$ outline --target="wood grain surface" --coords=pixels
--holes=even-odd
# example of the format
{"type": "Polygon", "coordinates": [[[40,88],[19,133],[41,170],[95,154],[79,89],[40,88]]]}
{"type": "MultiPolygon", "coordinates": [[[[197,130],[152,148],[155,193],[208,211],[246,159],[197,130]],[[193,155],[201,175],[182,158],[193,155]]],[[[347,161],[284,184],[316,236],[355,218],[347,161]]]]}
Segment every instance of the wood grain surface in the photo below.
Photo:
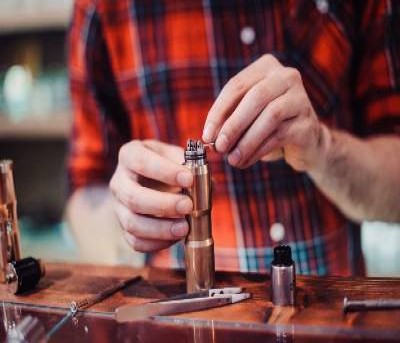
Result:
{"type": "MultiPolygon", "coordinates": [[[[174,317],[177,321],[190,319],[254,324],[256,329],[259,324],[301,326],[326,330],[332,329],[337,330],[381,330],[382,334],[389,332],[400,335],[400,311],[378,311],[343,314],[342,309],[343,299],[346,294],[351,299],[378,298],[400,298],[400,279],[388,278],[353,278],[297,276],[296,306],[292,308],[273,307],[270,301],[270,280],[268,275],[219,272],[216,277],[217,287],[238,286],[244,287],[253,297],[241,303],[209,310],[182,314],[174,317]]],[[[1,301],[64,307],[68,308],[70,302],[81,300],[117,282],[140,274],[143,278],[89,309],[101,313],[112,312],[119,306],[129,304],[138,304],[183,293],[185,292],[185,283],[184,272],[149,268],[137,269],[126,267],[112,267],[72,264],[46,264],[46,276],[42,279],[37,290],[27,295],[15,296],[8,293],[5,285],[0,285],[0,297],[1,301]]]]}

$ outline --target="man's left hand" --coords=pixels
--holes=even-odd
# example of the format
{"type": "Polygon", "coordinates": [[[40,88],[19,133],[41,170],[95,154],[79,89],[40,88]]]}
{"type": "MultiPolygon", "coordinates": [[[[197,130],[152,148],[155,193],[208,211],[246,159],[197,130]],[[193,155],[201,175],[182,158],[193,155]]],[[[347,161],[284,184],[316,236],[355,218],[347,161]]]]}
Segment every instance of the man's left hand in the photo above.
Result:
{"type": "Polygon", "coordinates": [[[320,157],[321,143],[321,136],[325,128],[319,121],[306,92],[299,71],[293,68],[284,67],[273,55],[264,55],[232,78],[223,88],[213,105],[208,114],[203,133],[203,139],[206,143],[215,142],[217,151],[228,154],[228,161],[231,165],[241,168],[245,168],[260,160],[269,160],[284,156],[287,163],[297,170],[306,171],[313,167],[320,157]]]}

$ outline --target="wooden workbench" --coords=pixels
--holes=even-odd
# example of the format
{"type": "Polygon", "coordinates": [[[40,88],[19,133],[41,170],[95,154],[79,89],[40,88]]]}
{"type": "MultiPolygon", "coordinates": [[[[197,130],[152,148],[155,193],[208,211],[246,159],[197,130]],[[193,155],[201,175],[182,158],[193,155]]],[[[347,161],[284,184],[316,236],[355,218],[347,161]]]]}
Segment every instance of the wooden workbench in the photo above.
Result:
{"type": "MultiPolygon", "coordinates": [[[[238,286],[244,287],[253,297],[241,303],[199,312],[194,312],[137,323],[117,325],[111,314],[119,305],[144,303],[152,300],[171,296],[185,292],[184,272],[149,268],[141,269],[134,269],[127,267],[111,267],[65,264],[46,264],[47,272],[36,291],[24,296],[14,296],[7,293],[5,285],[0,285],[0,300],[12,304],[22,303],[28,305],[21,308],[26,312],[39,310],[37,316],[44,321],[44,326],[48,329],[58,320],[71,301],[83,299],[118,281],[142,274],[143,278],[79,315],[78,320],[65,326],[53,341],[128,341],[160,342],[162,337],[174,343],[182,341],[216,342],[235,341],[291,342],[314,341],[400,341],[400,311],[383,311],[343,314],[342,309],[344,295],[352,299],[377,298],[400,298],[400,279],[386,278],[354,278],[297,276],[296,308],[274,308],[269,300],[269,275],[217,272],[217,287],[238,286]],[[49,320],[45,314],[56,311],[49,320]]],[[[5,335],[3,328],[0,335],[5,335]]]]}

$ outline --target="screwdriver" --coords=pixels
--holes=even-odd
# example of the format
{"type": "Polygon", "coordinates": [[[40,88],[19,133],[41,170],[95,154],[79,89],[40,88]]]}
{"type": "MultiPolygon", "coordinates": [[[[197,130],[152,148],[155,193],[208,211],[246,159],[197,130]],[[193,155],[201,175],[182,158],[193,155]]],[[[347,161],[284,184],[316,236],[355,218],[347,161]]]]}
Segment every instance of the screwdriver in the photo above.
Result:
{"type": "Polygon", "coordinates": [[[70,304],[69,309],[66,315],[57,323],[52,327],[46,335],[48,340],[52,336],[71,318],[75,316],[78,311],[91,306],[103,300],[116,292],[121,289],[132,283],[140,280],[142,276],[136,276],[126,280],[121,281],[116,284],[104,289],[95,295],[91,296],[79,301],[72,301],[70,304]]]}

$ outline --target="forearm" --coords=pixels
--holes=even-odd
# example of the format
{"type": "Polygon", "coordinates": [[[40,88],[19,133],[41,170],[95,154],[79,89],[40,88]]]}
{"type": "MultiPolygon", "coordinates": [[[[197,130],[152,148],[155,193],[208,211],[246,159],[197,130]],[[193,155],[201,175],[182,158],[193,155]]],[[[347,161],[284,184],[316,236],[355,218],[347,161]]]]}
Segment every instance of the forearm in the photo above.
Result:
{"type": "Polygon", "coordinates": [[[392,222],[400,222],[400,138],[395,136],[383,136],[362,140],[342,131],[329,130],[324,126],[321,136],[321,156],[319,156],[319,162],[308,171],[309,174],[319,188],[344,214],[356,221],[369,220],[378,220],[392,222]]]}

